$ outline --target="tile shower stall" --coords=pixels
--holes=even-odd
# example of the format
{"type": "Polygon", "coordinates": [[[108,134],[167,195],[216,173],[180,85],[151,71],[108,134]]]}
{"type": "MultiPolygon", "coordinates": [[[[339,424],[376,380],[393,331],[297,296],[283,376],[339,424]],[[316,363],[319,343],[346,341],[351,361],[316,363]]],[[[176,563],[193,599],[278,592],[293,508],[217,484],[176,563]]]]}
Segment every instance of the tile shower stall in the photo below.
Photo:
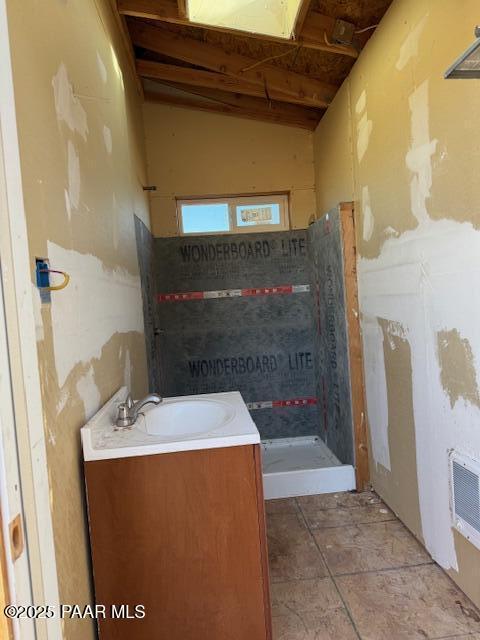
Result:
{"type": "Polygon", "coordinates": [[[339,212],[335,209],[305,230],[267,233],[153,238],[140,220],[135,219],[142,283],[150,388],[166,397],[239,390],[262,437],[265,496],[271,498],[355,489],[354,453],[342,241],[339,212]]]}

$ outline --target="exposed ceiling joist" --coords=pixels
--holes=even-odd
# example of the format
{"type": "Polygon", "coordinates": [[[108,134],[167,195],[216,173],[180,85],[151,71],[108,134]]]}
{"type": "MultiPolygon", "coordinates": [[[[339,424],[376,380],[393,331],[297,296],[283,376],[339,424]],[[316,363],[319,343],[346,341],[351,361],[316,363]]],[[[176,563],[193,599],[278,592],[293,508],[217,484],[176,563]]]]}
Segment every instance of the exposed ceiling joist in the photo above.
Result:
{"type": "Polygon", "coordinates": [[[155,20],[177,24],[186,25],[191,25],[187,18],[181,17],[176,0],[117,0],[117,7],[120,14],[140,18],[155,20]]]}
{"type": "MultiPolygon", "coordinates": [[[[140,77],[166,82],[179,82],[189,86],[220,90],[232,93],[238,93],[261,98],[266,98],[290,103],[288,96],[273,89],[268,89],[268,96],[265,91],[265,87],[248,82],[240,78],[210,71],[179,66],[153,61],[137,59],[137,72],[140,77]]],[[[302,104],[300,98],[295,104],[302,104]]]]}
{"type": "Polygon", "coordinates": [[[169,83],[166,91],[162,93],[162,85],[158,85],[158,90],[145,92],[146,100],[192,109],[217,113],[258,120],[313,130],[317,126],[321,113],[293,105],[273,101],[269,103],[261,99],[238,94],[233,95],[212,89],[193,89],[178,83],[169,83]],[[178,93],[171,93],[171,87],[178,89],[178,93]]]}
{"type": "MultiPolygon", "coordinates": [[[[359,54],[356,48],[352,46],[337,45],[332,42],[332,35],[335,23],[335,19],[312,10],[308,11],[308,5],[304,17],[299,14],[299,18],[303,20],[303,25],[301,30],[295,32],[296,39],[285,39],[267,35],[242,32],[224,28],[198,24],[190,22],[187,18],[180,15],[176,0],[117,0],[118,9],[121,14],[146,19],[177,24],[230,33],[239,34],[257,39],[296,46],[301,43],[303,47],[332,53],[357,58],[359,54]]],[[[303,8],[308,2],[304,0],[303,8]]]]}
{"type": "Polygon", "coordinates": [[[273,90],[278,97],[283,96],[286,102],[291,102],[318,108],[325,108],[330,104],[337,90],[336,86],[289,71],[236,53],[228,53],[216,46],[169,32],[147,23],[136,21],[130,25],[131,40],[136,45],[163,55],[237,78],[261,87],[268,97],[273,90]]]}
{"type": "Polygon", "coordinates": [[[187,0],[177,0],[176,5],[177,3],[177,8],[179,17],[183,19],[188,19],[187,2],[187,0]]]}
{"type": "Polygon", "coordinates": [[[301,33],[306,19],[309,12],[311,6],[312,0],[301,0],[295,23],[293,32],[296,40],[301,33]]]}

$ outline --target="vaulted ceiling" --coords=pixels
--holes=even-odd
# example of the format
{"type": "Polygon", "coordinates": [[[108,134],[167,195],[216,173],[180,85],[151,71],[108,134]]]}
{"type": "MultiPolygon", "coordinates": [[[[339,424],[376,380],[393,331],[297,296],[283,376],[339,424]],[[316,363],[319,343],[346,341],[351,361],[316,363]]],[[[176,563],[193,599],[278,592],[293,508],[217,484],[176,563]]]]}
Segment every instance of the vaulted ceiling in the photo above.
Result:
{"type": "Polygon", "coordinates": [[[147,100],[185,107],[280,123],[314,130],[358,56],[393,0],[303,0],[298,13],[292,38],[287,39],[218,27],[195,24],[188,20],[185,0],[117,0],[117,9],[126,23],[135,53],[137,70],[142,82],[147,100]]]}

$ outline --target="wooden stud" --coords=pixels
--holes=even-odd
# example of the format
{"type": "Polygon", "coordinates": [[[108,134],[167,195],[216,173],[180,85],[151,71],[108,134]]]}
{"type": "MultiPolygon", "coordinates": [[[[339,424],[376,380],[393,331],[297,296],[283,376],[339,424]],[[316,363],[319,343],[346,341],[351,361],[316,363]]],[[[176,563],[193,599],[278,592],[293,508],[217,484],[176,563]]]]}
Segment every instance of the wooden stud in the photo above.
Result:
{"type": "Polygon", "coordinates": [[[250,119],[259,120],[289,126],[304,128],[313,131],[316,127],[321,116],[314,111],[303,109],[294,105],[289,105],[238,94],[233,94],[211,89],[193,88],[177,83],[171,83],[167,86],[179,89],[183,92],[177,94],[153,91],[145,91],[146,101],[162,103],[185,108],[217,113],[250,119]]]}
{"type": "Polygon", "coordinates": [[[369,481],[369,468],[367,434],[367,418],[366,411],[362,344],[359,317],[359,306],[357,280],[356,255],[356,241],[353,203],[340,203],[340,215],[344,262],[346,309],[349,349],[350,371],[352,402],[352,413],[354,428],[355,460],[356,485],[359,492],[367,488],[369,481]]]}
{"type": "Polygon", "coordinates": [[[263,88],[268,96],[271,90],[277,92],[277,97],[285,95],[285,101],[318,108],[326,108],[332,100],[336,92],[337,86],[314,79],[268,64],[257,65],[258,61],[251,58],[234,53],[228,53],[216,46],[164,30],[149,24],[141,22],[135,22],[129,27],[134,44],[155,52],[243,80],[263,88]]]}
{"type": "Polygon", "coordinates": [[[357,58],[360,53],[352,46],[337,45],[330,42],[331,36],[335,22],[334,18],[312,11],[307,12],[301,32],[296,32],[296,39],[288,39],[268,35],[236,30],[227,28],[190,22],[187,18],[182,18],[179,14],[176,0],[117,0],[117,6],[120,14],[157,21],[177,24],[210,30],[282,44],[298,46],[299,41],[306,48],[320,50],[335,54],[357,58]]]}

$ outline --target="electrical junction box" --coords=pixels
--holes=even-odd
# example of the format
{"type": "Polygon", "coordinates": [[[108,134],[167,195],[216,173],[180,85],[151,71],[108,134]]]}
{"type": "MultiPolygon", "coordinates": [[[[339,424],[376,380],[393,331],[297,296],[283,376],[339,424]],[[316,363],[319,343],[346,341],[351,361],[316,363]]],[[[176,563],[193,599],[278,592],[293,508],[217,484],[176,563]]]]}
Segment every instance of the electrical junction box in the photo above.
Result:
{"type": "Polygon", "coordinates": [[[352,45],[355,33],[355,25],[340,19],[335,21],[335,23],[332,35],[333,42],[337,44],[348,45],[352,45]]]}
{"type": "Polygon", "coordinates": [[[50,281],[49,264],[47,259],[43,258],[36,258],[36,284],[39,290],[40,294],[41,302],[47,304],[51,302],[51,294],[47,287],[50,287],[50,281]]]}

